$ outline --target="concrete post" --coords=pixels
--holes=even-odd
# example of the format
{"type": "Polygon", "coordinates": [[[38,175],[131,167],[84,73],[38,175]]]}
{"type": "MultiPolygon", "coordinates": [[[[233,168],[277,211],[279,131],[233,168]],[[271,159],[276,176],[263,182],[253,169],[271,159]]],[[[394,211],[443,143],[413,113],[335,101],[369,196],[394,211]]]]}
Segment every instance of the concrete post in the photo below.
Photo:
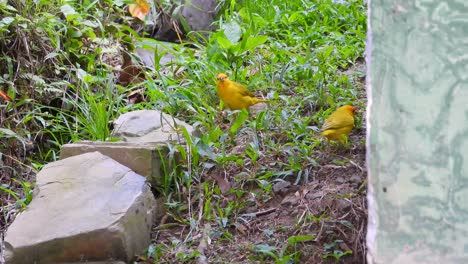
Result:
{"type": "Polygon", "coordinates": [[[369,263],[468,263],[468,0],[371,0],[369,4],[369,19],[367,56],[368,64],[368,124],[367,153],[369,172],[369,218],[367,239],[369,263]]]}

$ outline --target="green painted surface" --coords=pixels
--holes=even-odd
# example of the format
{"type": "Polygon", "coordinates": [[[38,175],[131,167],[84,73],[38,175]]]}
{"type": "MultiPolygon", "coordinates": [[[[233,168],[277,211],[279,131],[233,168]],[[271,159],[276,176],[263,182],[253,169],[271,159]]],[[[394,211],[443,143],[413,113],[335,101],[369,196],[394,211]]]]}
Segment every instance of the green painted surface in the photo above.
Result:
{"type": "Polygon", "coordinates": [[[370,20],[368,47],[369,72],[368,87],[369,91],[368,128],[369,193],[368,260],[373,263],[468,263],[468,0],[373,0],[369,2],[370,20]]]}

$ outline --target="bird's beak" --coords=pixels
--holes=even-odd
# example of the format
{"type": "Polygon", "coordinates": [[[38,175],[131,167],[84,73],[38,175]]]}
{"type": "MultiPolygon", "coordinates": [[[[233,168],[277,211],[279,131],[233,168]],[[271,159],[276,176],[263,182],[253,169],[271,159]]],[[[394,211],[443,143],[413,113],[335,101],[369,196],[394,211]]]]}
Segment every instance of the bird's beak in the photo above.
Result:
{"type": "Polygon", "coordinates": [[[225,78],[224,77],[223,77],[216,78],[220,81],[224,81],[225,78]]]}

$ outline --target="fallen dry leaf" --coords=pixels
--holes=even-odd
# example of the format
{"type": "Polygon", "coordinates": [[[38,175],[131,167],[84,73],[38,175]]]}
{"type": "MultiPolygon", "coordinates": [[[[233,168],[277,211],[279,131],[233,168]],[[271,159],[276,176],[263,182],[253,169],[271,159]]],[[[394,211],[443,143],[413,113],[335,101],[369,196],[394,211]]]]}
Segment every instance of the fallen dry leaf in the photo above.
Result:
{"type": "Polygon", "coordinates": [[[122,69],[120,72],[118,80],[120,84],[124,85],[133,84],[139,83],[144,81],[146,78],[144,74],[143,69],[137,65],[133,62],[131,57],[127,52],[123,52],[123,62],[122,69]]]}
{"type": "Polygon", "coordinates": [[[130,4],[129,7],[129,11],[132,16],[138,18],[143,21],[145,18],[145,17],[149,12],[151,7],[149,3],[145,0],[136,0],[135,4],[130,4]]]}
{"type": "Polygon", "coordinates": [[[12,100],[12,98],[7,95],[6,92],[5,92],[1,90],[0,91],[0,96],[2,97],[7,101],[11,102],[12,100]]]}

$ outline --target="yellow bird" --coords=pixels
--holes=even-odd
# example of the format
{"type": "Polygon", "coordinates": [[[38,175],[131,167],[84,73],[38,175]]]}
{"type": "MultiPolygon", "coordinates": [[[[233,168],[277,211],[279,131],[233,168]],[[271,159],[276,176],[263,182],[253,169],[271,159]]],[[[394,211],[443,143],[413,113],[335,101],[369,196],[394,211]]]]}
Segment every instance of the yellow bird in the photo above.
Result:
{"type": "Polygon", "coordinates": [[[357,108],[353,106],[349,105],[344,105],[331,114],[325,121],[322,127],[321,131],[321,135],[326,137],[328,140],[339,141],[344,143],[345,139],[350,133],[354,126],[354,115],[357,108]]]}
{"type": "Polygon", "coordinates": [[[238,110],[245,109],[251,106],[261,102],[267,102],[268,100],[258,98],[243,85],[239,83],[230,80],[227,75],[223,73],[219,73],[217,76],[217,90],[220,97],[223,102],[232,110],[238,110]]]}

